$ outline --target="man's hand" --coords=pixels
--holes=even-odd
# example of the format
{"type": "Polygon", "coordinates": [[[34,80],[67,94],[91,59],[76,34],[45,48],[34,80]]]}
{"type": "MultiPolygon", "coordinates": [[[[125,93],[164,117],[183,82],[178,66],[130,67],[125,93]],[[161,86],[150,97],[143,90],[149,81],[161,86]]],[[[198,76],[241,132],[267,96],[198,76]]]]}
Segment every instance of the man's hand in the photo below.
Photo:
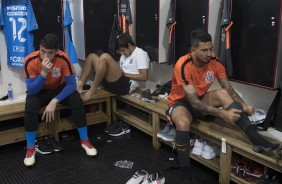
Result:
{"type": "Polygon", "coordinates": [[[244,112],[245,112],[250,116],[254,114],[255,112],[255,108],[251,105],[245,104],[247,105],[243,105],[243,108],[244,112]]]}
{"type": "Polygon", "coordinates": [[[226,121],[232,123],[234,123],[239,120],[240,116],[240,114],[238,114],[243,112],[241,110],[232,108],[233,109],[226,110],[222,110],[220,111],[221,113],[220,117],[226,121]]]}
{"type": "Polygon", "coordinates": [[[54,99],[52,99],[48,105],[46,107],[42,116],[42,121],[45,117],[46,122],[50,122],[55,119],[55,115],[54,114],[58,100],[54,99]]]}
{"type": "Polygon", "coordinates": [[[46,78],[49,72],[50,72],[53,65],[53,64],[48,58],[44,58],[42,61],[41,66],[42,66],[42,70],[41,75],[45,78],[46,78]]]}

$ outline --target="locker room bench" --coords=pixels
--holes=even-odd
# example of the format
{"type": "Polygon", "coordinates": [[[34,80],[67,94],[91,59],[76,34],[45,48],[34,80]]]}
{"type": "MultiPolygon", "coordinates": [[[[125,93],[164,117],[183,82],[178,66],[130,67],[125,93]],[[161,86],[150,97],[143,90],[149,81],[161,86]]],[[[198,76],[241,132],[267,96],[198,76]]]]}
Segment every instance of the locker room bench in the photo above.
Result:
{"type": "MultiPolygon", "coordinates": [[[[111,118],[112,114],[111,109],[111,97],[115,95],[102,89],[98,89],[96,93],[91,100],[84,103],[84,107],[89,106],[85,109],[95,109],[87,113],[86,114],[87,120],[87,124],[89,125],[106,122],[108,126],[111,122],[111,118]]],[[[55,113],[55,120],[50,123],[43,122],[39,123],[38,132],[38,136],[40,136],[52,133],[57,140],[58,140],[59,131],[60,132],[76,128],[71,117],[67,116],[61,116],[63,110],[69,109],[68,107],[62,104],[58,104],[55,113]]],[[[25,102],[24,100],[20,102],[11,103],[3,105],[0,105],[0,124],[16,118],[21,118],[24,116],[25,102]]],[[[0,146],[8,144],[25,140],[24,127],[22,122],[22,126],[15,127],[9,128],[9,126],[5,127],[0,127],[0,146]]],[[[23,121],[23,119],[19,119],[19,121],[23,121]]],[[[43,109],[40,110],[43,112],[43,109]]]]}
{"type": "MultiPolygon", "coordinates": [[[[269,153],[257,153],[252,150],[252,146],[247,138],[236,125],[224,122],[221,120],[217,119],[212,122],[207,122],[199,120],[195,120],[192,124],[191,129],[192,132],[221,146],[222,138],[226,138],[226,153],[220,153],[220,156],[212,160],[206,160],[201,157],[191,154],[190,157],[215,171],[219,173],[219,183],[230,183],[231,180],[237,183],[250,183],[231,173],[232,161],[232,157],[241,155],[262,164],[268,168],[270,168],[280,172],[277,164],[278,154],[273,152],[269,153]]],[[[143,101],[134,96],[126,95],[122,96],[115,96],[112,101],[113,105],[113,110],[114,116],[128,123],[151,136],[152,136],[152,144],[155,149],[159,149],[161,145],[160,141],[156,136],[160,129],[160,125],[167,121],[165,113],[168,107],[166,100],[162,99],[155,103],[151,103],[143,101]]],[[[278,166],[282,167],[282,161],[280,161],[278,166]]],[[[270,141],[279,142],[274,140],[270,141]]],[[[170,145],[169,143],[165,143],[170,145]]]]}

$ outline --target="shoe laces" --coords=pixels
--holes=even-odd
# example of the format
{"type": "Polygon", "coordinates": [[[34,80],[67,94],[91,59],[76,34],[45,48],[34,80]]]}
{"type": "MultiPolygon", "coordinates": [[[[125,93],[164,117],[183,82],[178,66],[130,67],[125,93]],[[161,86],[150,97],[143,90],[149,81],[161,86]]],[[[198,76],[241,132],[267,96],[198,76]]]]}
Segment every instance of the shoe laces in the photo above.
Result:
{"type": "Polygon", "coordinates": [[[90,143],[89,139],[85,139],[87,140],[81,140],[81,144],[82,144],[89,148],[90,149],[94,148],[92,144],[90,143]]]}
{"type": "Polygon", "coordinates": [[[28,147],[24,148],[26,149],[26,156],[27,158],[31,158],[35,153],[35,146],[31,146],[33,147],[28,147]]]}

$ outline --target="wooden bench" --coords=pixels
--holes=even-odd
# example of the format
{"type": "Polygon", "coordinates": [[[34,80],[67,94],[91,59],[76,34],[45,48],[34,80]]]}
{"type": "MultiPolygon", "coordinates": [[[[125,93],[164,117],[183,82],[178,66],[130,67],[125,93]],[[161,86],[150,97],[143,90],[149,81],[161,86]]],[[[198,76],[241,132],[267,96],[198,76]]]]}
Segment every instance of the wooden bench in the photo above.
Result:
{"type": "MultiPolygon", "coordinates": [[[[90,125],[105,122],[106,122],[108,126],[111,122],[112,117],[111,106],[111,97],[115,95],[102,89],[98,89],[92,99],[84,103],[85,106],[90,105],[96,105],[97,109],[93,112],[86,113],[87,122],[89,126],[90,125]]],[[[47,135],[51,133],[58,141],[59,132],[60,132],[76,128],[71,117],[61,117],[61,112],[69,107],[64,105],[58,104],[55,113],[55,120],[50,123],[41,122],[38,127],[37,136],[47,135]]],[[[25,102],[19,102],[6,105],[1,105],[0,110],[0,123],[10,119],[20,118],[24,116],[25,102]]],[[[25,140],[25,136],[24,125],[19,127],[15,127],[10,129],[0,130],[0,146],[8,144],[25,140]]]]}
{"type": "MultiPolygon", "coordinates": [[[[191,131],[196,134],[219,145],[222,143],[222,138],[226,139],[226,153],[220,153],[220,156],[212,160],[206,160],[201,157],[190,154],[191,158],[201,163],[219,173],[219,183],[224,183],[222,184],[230,183],[231,180],[237,183],[251,183],[231,173],[232,162],[232,158],[236,156],[241,155],[259,163],[263,164],[266,168],[270,168],[280,172],[279,167],[282,167],[282,160],[277,164],[278,155],[273,152],[268,154],[266,153],[257,153],[252,150],[252,146],[247,138],[237,126],[217,119],[213,122],[208,122],[197,120],[194,121],[191,126],[191,131]]],[[[159,99],[161,100],[156,103],[149,103],[141,100],[133,96],[127,95],[123,96],[116,96],[113,100],[113,112],[116,117],[121,119],[151,136],[152,136],[152,143],[154,148],[159,149],[161,144],[160,140],[156,136],[160,129],[160,123],[167,121],[165,113],[168,107],[166,100],[159,99]]],[[[279,141],[271,140],[273,142],[277,142],[279,141]]]]}

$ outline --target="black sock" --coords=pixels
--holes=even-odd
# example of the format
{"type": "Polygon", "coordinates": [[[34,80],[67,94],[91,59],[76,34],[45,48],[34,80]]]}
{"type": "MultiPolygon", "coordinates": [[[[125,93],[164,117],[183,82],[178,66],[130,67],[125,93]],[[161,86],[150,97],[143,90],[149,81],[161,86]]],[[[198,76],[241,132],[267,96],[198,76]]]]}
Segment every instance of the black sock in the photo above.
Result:
{"type": "Polygon", "coordinates": [[[183,180],[189,180],[191,179],[190,166],[190,132],[188,131],[176,131],[176,133],[175,142],[177,151],[178,159],[182,176],[183,180]]]}
{"type": "MultiPolygon", "coordinates": [[[[237,125],[243,130],[249,139],[252,143],[254,145],[258,146],[262,146],[266,148],[272,148],[274,145],[262,137],[257,131],[256,127],[253,125],[251,123],[249,119],[247,114],[245,112],[241,112],[243,113],[240,113],[241,118],[236,122],[234,123],[237,125]]],[[[243,111],[243,109],[240,104],[236,103],[238,102],[232,102],[226,109],[228,110],[234,108],[234,109],[238,109],[243,111]]]]}

